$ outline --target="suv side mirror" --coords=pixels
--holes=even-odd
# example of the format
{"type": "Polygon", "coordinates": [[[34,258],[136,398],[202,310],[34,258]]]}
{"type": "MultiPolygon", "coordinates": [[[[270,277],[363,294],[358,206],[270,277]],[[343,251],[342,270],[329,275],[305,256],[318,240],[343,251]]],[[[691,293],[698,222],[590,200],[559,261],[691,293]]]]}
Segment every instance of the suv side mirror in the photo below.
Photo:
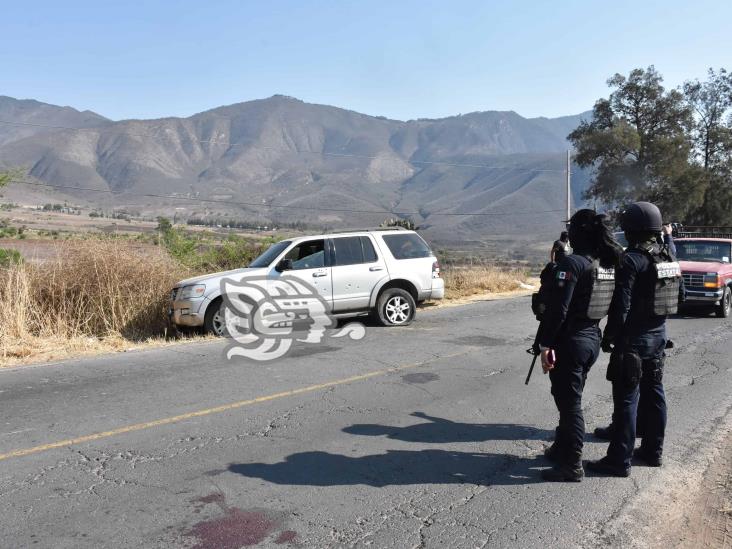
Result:
{"type": "Polygon", "coordinates": [[[291,259],[284,258],[277,263],[275,267],[275,271],[282,272],[288,270],[292,270],[293,266],[292,261],[291,259]]]}

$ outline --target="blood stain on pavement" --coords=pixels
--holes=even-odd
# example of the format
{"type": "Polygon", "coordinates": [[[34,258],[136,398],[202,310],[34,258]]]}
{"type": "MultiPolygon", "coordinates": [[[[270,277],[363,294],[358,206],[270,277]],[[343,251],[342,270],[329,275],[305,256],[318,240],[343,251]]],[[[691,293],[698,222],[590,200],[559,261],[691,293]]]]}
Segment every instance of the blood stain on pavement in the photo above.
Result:
{"type": "MultiPolygon", "coordinates": [[[[237,508],[228,508],[224,516],[195,524],[186,534],[197,538],[198,542],[193,549],[238,549],[244,546],[251,546],[262,542],[277,526],[277,522],[261,512],[253,511],[244,511],[237,508]]],[[[282,532],[279,539],[288,532],[282,532]]]]}
{"type": "Polygon", "coordinates": [[[297,535],[293,530],[287,530],[280,533],[280,534],[275,541],[276,544],[283,544],[290,543],[294,541],[297,535]]]}

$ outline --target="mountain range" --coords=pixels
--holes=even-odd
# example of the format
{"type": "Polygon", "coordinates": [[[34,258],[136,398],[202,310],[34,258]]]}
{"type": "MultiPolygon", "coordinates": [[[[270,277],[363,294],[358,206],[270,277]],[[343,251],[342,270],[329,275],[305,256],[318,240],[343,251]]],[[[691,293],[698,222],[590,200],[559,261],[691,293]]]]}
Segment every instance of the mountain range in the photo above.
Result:
{"type": "MultiPolygon", "coordinates": [[[[557,118],[525,118],[512,111],[483,111],[444,118],[399,121],[277,95],[270,98],[223,106],[184,118],[113,121],[93,112],[0,96],[0,166],[21,166],[28,170],[26,179],[38,185],[12,185],[5,193],[30,203],[66,201],[75,205],[105,209],[125,209],[143,215],[175,215],[177,219],[223,217],[266,223],[302,222],[315,227],[340,227],[372,226],[392,217],[411,217],[434,240],[447,243],[478,241],[497,235],[516,235],[559,230],[565,215],[565,173],[567,136],[589,113],[557,118]]],[[[588,175],[574,167],[573,196],[577,205],[588,182],[588,175]]]]}

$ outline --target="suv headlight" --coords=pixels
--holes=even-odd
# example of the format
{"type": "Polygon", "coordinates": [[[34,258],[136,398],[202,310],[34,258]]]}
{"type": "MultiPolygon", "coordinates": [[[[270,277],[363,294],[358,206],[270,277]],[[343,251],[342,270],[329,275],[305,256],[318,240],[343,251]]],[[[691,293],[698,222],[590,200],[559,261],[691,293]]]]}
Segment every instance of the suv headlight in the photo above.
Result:
{"type": "Polygon", "coordinates": [[[202,297],[204,295],[206,287],[205,284],[199,284],[195,285],[186,286],[182,287],[176,299],[189,299],[202,297]]]}

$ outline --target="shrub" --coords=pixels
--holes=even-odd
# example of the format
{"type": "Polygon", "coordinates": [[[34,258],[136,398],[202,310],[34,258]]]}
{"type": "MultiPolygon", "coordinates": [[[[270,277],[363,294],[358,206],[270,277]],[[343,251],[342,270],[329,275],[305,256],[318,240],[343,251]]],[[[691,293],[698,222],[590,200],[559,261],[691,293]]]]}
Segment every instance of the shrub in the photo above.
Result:
{"type": "Polygon", "coordinates": [[[0,267],[6,268],[15,265],[22,263],[22,257],[19,251],[12,249],[4,249],[0,248],[0,267]]]}
{"type": "Polygon", "coordinates": [[[520,288],[520,284],[526,280],[527,276],[526,272],[515,269],[504,269],[493,267],[473,267],[469,268],[452,268],[443,270],[442,273],[445,283],[446,298],[457,298],[482,293],[510,291],[520,288]]]}
{"type": "Polygon", "coordinates": [[[5,305],[0,310],[0,344],[35,337],[64,338],[122,336],[131,339],[141,339],[162,334],[167,324],[167,296],[172,285],[186,274],[165,253],[153,248],[144,248],[117,241],[76,242],[70,241],[59,244],[55,258],[38,265],[16,264],[0,270],[0,301],[5,305]]]}

